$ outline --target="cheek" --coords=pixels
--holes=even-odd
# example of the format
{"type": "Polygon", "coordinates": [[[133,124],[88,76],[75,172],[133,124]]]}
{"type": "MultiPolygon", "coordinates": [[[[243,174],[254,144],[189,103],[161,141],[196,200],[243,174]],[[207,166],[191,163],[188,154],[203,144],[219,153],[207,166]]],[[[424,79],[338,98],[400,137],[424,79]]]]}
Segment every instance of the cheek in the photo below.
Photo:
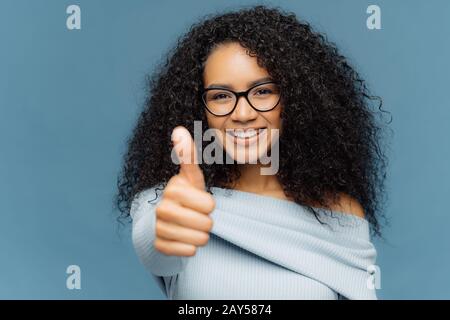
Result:
{"type": "Polygon", "coordinates": [[[213,120],[209,114],[206,115],[207,124],[209,128],[215,128],[215,123],[214,118],[213,120]]]}
{"type": "Polygon", "coordinates": [[[277,108],[276,110],[271,111],[267,118],[270,123],[272,128],[277,129],[281,129],[282,120],[281,117],[281,109],[277,108]]]}
{"type": "Polygon", "coordinates": [[[212,116],[209,114],[207,114],[206,119],[207,119],[207,123],[209,128],[220,129],[222,129],[224,126],[225,120],[224,118],[226,117],[218,117],[212,116]]]}

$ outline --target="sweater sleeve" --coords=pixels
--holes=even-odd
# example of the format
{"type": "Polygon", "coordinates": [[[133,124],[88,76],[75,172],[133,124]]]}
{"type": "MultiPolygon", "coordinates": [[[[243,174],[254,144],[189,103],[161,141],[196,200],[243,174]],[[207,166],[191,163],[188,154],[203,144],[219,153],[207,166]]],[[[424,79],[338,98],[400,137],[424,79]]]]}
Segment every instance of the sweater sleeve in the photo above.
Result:
{"type": "Polygon", "coordinates": [[[155,208],[161,197],[160,192],[158,188],[151,188],[140,192],[135,197],[132,203],[130,211],[130,215],[132,219],[132,242],[138,257],[141,262],[145,267],[154,277],[161,289],[170,297],[170,286],[167,285],[172,283],[177,279],[176,275],[184,270],[189,257],[171,256],[163,254],[155,249],[153,243],[155,239],[155,223],[156,221],[155,208]]]}

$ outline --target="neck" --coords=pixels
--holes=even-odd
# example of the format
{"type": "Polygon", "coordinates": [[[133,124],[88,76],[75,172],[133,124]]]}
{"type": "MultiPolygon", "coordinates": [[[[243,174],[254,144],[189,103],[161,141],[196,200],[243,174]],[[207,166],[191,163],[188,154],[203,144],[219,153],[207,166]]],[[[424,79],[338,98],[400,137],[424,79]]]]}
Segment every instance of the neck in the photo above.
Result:
{"type": "Polygon", "coordinates": [[[261,175],[261,168],[264,166],[260,164],[243,164],[239,166],[241,175],[239,179],[236,183],[235,189],[237,190],[256,193],[258,194],[269,195],[277,196],[283,198],[285,197],[283,192],[282,187],[276,175],[261,175]]]}

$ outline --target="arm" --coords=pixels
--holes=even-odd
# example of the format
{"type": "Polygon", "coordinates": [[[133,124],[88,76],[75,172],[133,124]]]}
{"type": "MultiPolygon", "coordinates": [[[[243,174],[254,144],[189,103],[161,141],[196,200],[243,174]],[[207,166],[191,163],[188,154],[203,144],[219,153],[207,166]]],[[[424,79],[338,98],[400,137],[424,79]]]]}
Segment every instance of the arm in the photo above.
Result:
{"type": "Polygon", "coordinates": [[[155,207],[161,198],[160,194],[156,200],[155,188],[151,188],[143,191],[138,194],[133,201],[131,206],[130,215],[133,220],[132,227],[132,239],[135,250],[141,262],[146,268],[150,272],[155,276],[173,276],[184,270],[189,257],[175,256],[166,255],[160,252],[155,249],[153,243],[155,239],[155,207]]]}

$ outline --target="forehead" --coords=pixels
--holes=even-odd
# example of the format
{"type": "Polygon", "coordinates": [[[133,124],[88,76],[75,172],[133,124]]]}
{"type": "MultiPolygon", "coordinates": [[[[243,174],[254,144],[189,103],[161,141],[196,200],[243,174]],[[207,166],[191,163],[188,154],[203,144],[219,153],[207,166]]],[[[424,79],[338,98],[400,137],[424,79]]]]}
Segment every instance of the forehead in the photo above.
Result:
{"type": "Polygon", "coordinates": [[[234,42],[220,45],[211,52],[206,61],[203,75],[204,85],[207,86],[216,83],[226,84],[237,90],[242,90],[247,89],[248,83],[260,78],[269,76],[268,72],[257,64],[257,58],[249,55],[246,49],[239,44],[234,42]]]}

